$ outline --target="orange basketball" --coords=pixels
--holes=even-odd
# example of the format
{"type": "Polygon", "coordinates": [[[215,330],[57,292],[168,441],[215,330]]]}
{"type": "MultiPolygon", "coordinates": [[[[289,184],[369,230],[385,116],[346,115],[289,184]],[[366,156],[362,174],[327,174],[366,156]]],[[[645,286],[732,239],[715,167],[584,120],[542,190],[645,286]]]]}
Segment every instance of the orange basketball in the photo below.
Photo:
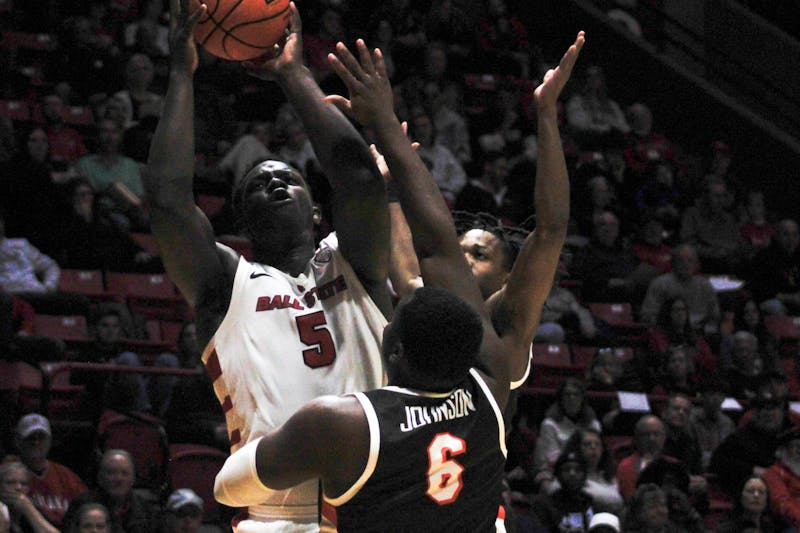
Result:
{"type": "MultiPolygon", "coordinates": [[[[202,15],[195,27],[194,34],[196,41],[212,54],[225,59],[241,61],[255,58],[262,55],[274,46],[284,35],[290,19],[289,0],[202,0],[207,6],[207,12],[202,15]]],[[[190,13],[200,6],[200,0],[190,0],[190,13]]]]}

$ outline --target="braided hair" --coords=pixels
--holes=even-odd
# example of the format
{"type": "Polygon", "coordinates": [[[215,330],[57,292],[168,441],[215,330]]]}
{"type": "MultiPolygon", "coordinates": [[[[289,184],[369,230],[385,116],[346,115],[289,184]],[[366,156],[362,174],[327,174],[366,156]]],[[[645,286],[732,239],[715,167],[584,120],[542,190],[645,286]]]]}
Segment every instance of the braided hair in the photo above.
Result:
{"type": "Polygon", "coordinates": [[[503,245],[506,257],[505,269],[510,271],[521,249],[525,239],[535,226],[535,214],[529,217],[518,226],[508,226],[495,216],[485,212],[474,213],[456,210],[452,212],[458,237],[473,229],[479,229],[493,234],[503,245]]]}

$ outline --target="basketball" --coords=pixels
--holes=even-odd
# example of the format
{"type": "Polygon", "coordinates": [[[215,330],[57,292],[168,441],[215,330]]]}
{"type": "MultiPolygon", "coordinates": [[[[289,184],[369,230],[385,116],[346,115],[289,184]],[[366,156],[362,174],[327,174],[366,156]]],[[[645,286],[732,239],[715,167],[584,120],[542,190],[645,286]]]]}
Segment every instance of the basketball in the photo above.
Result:
{"type": "MultiPolygon", "coordinates": [[[[208,10],[200,18],[194,30],[195,40],[210,53],[224,59],[239,61],[252,59],[264,54],[283,38],[290,19],[289,0],[204,0],[208,10]]],[[[190,0],[190,12],[194,12],[202,3],[198,0],[190,0]]]]}

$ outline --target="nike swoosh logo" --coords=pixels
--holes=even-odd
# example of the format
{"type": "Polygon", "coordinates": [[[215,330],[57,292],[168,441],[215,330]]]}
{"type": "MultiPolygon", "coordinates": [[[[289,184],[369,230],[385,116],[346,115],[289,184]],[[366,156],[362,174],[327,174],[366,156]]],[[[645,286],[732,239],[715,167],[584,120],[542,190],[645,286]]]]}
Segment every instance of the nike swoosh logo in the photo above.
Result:
{"type": "Polygon", "coordinates": [[[250,279],[253,279],[264,276],[268,277],[272,277],[272,276],[266,273],[258,273],[254,272],[250,274],[250,279]]]}

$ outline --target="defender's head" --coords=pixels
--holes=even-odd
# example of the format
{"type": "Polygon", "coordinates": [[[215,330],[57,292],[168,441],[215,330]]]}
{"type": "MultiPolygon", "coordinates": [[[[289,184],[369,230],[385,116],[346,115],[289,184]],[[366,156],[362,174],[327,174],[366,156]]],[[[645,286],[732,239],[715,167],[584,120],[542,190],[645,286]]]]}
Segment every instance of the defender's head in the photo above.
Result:
{"type": "Polygon", "coordinates": [[[461,299],[444,289],[436,287],[422,287],[401,301],[396,308],[394,318],[384,331],[382,347],[382,355],[387,366],[390,383],[400,386],[441,392],[448,391],[465,378],[470,368],[475,365],[478,353],[483,337],[483,329],[481,319],[477,312],[461,299]]]}

